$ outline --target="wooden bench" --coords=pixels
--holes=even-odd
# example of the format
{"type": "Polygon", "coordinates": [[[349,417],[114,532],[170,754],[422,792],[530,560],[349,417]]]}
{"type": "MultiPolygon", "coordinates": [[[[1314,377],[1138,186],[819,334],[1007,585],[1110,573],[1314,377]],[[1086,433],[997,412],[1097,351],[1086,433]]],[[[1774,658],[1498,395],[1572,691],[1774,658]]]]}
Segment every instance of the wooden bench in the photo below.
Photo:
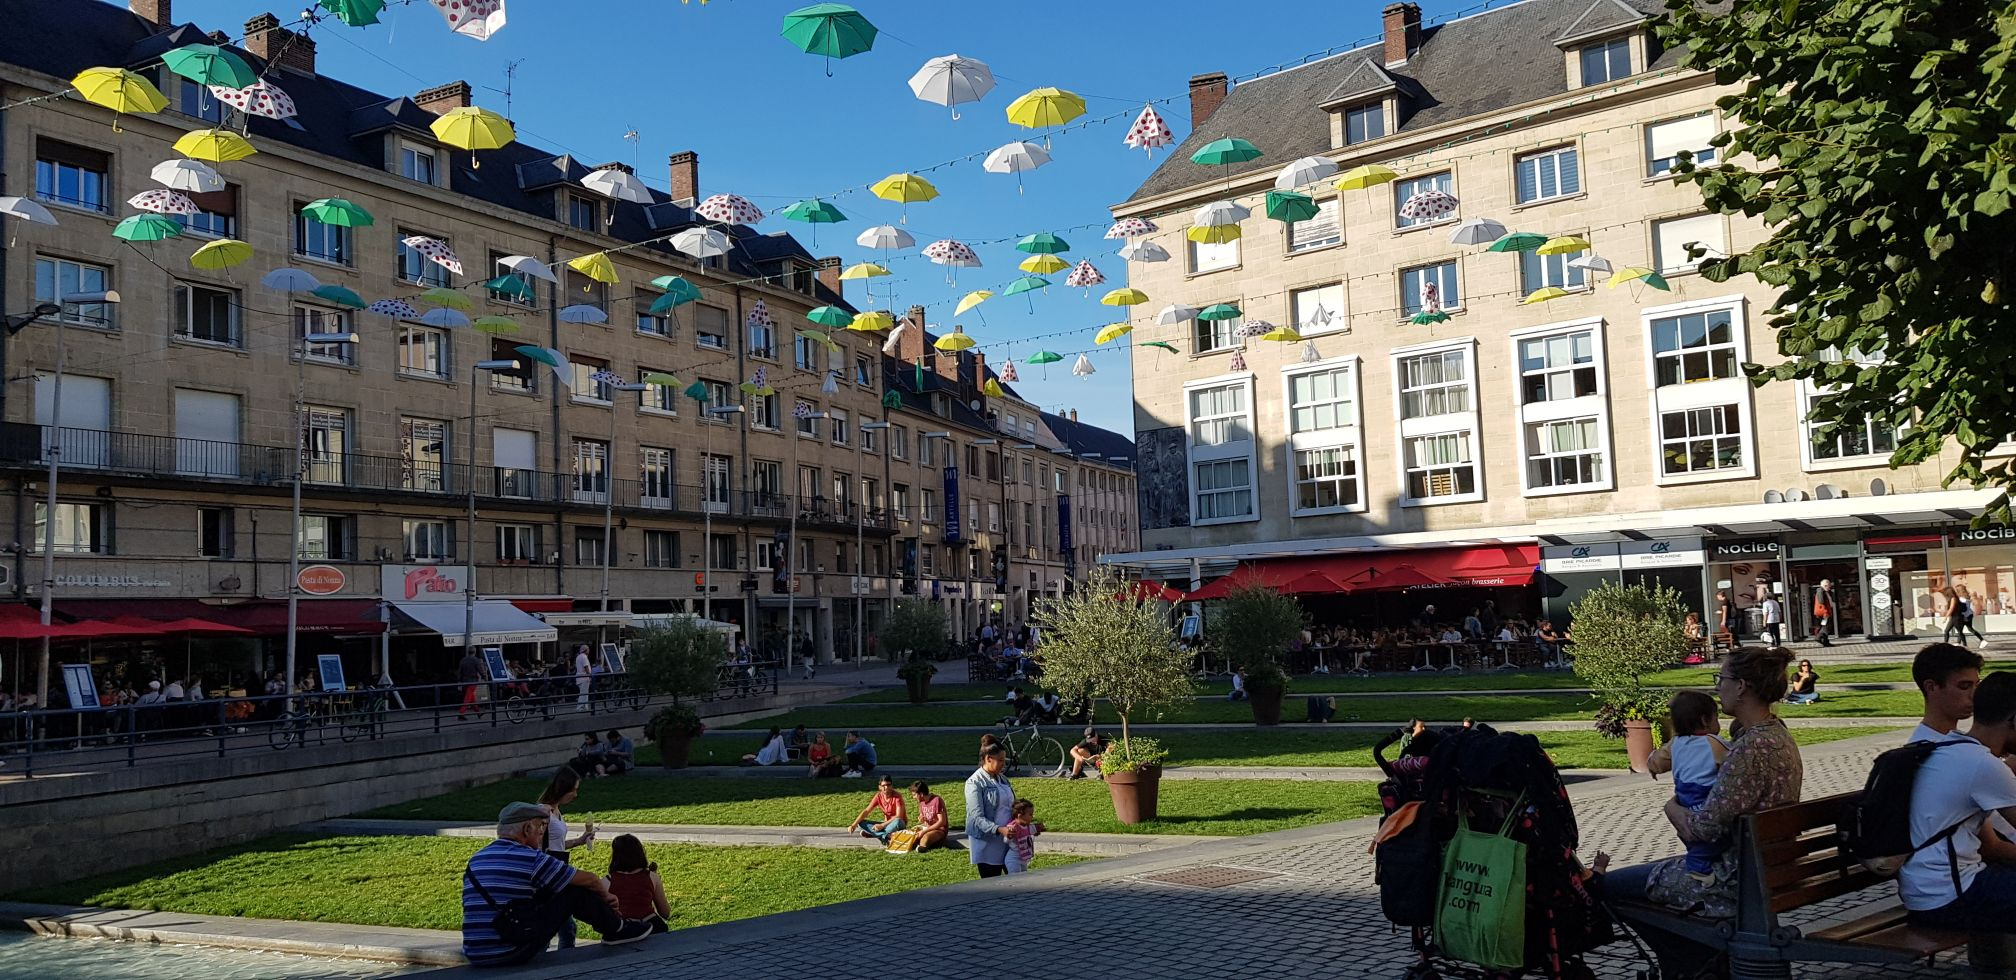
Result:
{"type": "Polygon", "coordinates": [[[1836,826],[1859,795],[1859,791],[1777,808],[1740,818],[1733,843],[1739,860],[1736,916],[1728,921],[1682,913],[1645,899],[1609,900],[1618,915],[1640,929],[1655,948],[1661,947],[1660,934],[1725,952],[1731,960],[1730,976],[1736,979],[1789,977],[1792,962],[1907,964],[1969,943],[1966,933],[1916,927],[1908,923],[1891,883],[1839,852],[1836,826]],[[1781,914],[1868,889],[1880,889],[1851,913],[1801,927],[1780,924],[1781,914]]]}

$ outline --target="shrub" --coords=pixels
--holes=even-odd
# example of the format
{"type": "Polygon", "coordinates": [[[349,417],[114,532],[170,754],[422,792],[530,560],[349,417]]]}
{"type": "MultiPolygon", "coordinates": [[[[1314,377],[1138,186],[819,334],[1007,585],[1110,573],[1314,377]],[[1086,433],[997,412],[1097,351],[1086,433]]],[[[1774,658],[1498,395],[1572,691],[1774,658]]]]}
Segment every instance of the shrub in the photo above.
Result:
{"type": "Polygon", "coordinates": [[[1237,589],[1224,599],[1214,603],[1206,618],[1205,639],[1209,648],[1247,672],[1246,685],[1250,692],[1285,691],[1288,677],[1280,665],[1280,657],[1300,635],[1308,622],[1306,613],[1296,600],[1264,586],[1254,584],[1237,589]]]}
{"type": "Polygon", "coordinates": [[[641,630],[633,634],[626,666],[641,688],[654,694],[671,696],[677,699],[712,694],[718,689],[721,665],[728,659],[725,634],[685,618],[674,618],[665,625],[641,630]]]}
{"type": "Polygon", "coordinates": [[[1599,705],[1599,732],[1621,731],[1623,721],[1655,720],[1663,713],[1667,692],[1645,688],[1642,677],[1680,663],[1688,649],[1683,626],[1687,607],[1676,590],[1655,584],[1604,582],[1571,606],[1574,671],[1589,684],[1599,705]]]}
{"type": "Polygon", "coordinates": [[[1073,692],[1074,705],[1104,698],[1121,720],[1121,739],[1109,748],[1109,758],[1143,758],[1142,747],[1130,739],[1129,719],[1153,708],[1172,706],[1190,701],[1194,696],[1190,677],[1191,653],[1178,647],[1176,635],[1159,601],[1129,594],[1116,572],[1099,568],[1086,584],[1062,597],[1040,601],[1031,618],[1042,632],[1041,660],[1045,685],[1062,692],[1073,692]]]}
{"type": "Polygon", "coordinates": [[[706,727],[698,715],[692,708],[682,704],[671,704],[663,707],[648,720],[642,730],[647,741],[657,743],[673,737],[696,737],[704,733],[706,727]]]}
{"type": "Polygon", "coordinates": [[[1100,758],[1099,767],[1102,773],[1120,773],[1140,771],[1161,765],[1168,757],[1169,753],[1159,741],[1145,736],[1140,738],[1124,739],[1107,748],[1100,758]]]}
{"type": "Polygon", "coordinates": [[[949,623],[943,607],[926,599],[900,599],[878,634],[877,649],[892,659],[900,656],[937,658],[949,647],[949,623]]]}

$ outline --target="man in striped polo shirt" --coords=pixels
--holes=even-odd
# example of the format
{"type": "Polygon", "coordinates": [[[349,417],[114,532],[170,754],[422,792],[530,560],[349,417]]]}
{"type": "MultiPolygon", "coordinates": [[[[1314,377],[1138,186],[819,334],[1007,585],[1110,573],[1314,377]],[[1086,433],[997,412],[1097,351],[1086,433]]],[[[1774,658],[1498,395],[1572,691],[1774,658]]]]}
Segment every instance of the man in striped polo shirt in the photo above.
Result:
{"type": "Polygon", "coordinates": [[[622,919],[615,910],[617,901],[598,876],[548,856],[542,849],[547,830],[548,812],[533,803],[510,803],[500,812],[496,839],[470,859],[463,880],[463,951],[473,966],[507,966],[525,963],[541,952],[570,916],[600,932],[604,944],[625,944],[649,937],[652,928],[646,920],[622,919]],[[499,911],[519,902],[526,914],[514,916],[518,929],[500,929],[499,911]]]}

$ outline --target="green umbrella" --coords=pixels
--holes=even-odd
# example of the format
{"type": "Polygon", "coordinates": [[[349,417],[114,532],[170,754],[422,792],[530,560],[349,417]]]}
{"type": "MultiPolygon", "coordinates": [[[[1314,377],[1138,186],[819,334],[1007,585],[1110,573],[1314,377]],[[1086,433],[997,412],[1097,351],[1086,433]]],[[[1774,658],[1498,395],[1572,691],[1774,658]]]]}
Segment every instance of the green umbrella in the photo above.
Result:
{"type": "Polygon", "coordinates": [[[530,303],[535,299],[534,290],[523,278],[515,274],[504,274],[485,282],[484,287],[492,291],[521,302],[530,303]]]}
{"type": "Polygon", "coordinates": [[[1239,308],[1232,304],[1226,303],[1220,303],[1207,306],[1196,315],[1198,320],[1213,321],[1237,319],[1243,315],[1239,308]]]}
{"type": "Polygon", "coordinates": [[[1224,165],[1249,161],[1264,155],[1251,143],[1243,139],[1235,138],[1223,138],[1209,143],[1192,155],[1192,162],[1202,165],[1224,165]]]}
{"type": "Polygon", "coordinates": [[[709,393],[707,386],[704,381],[696,381],[685,389],[683,393],[688,397],[704,405],[708,401],[709,393]]]}
{"type": "Polygon", "coordinates": [[[1046,350],[1041,350],[1030,356],[1025,360],[1026,364],[1042,365],[1062,361],[1062,355],[1046,350]]]}
{"type": "Polygon", "coordinates": [[[179,236],[183,230],[181,223],[162,215],[154,214],[143,214],[129,217],[120,221],[113,231],[115,237],[129,241],[156,241],[179,236]]]}
{"type": "Polygon", "coordinates": [[[832,58],[845,58],[871,49],[878,31],[865,17],[852,7],[835,3],[821,3],[791,11],[784,16],[781,35],[807,53],[832,58]]]}
{"type": "Polygon", "coordinates": [[[844,310],[831,305],[814,308],[806,314],[806,318],[813,323],[832,328],[843,328],[852,322],[853,316],[844,310]]]}
{"type": "Polygon", "coordinates": [[[1136,345],[1142,347],[1150,347],[1157,348],[1172,353],[1181,353],[1173,344],[1163,341],[1148,341],[1136,345]]]}
{"type": "Polygon", "coordinates": [[[1409,318],[1409,322],[1415,325],[1430,325],[1442,323],[1450,319],[1449,314],[1439,311],[1418,312],[1409,318]]]}
{"type": "Polygon", "coordinates": [[[355,309],[363,309],[367,305],[357,293],[339,284],[327,284],[310,291],[312,295],[339,305],[355,309]]]}
{"type": "Polygon", "coordinates": [[[1056,254],[1068,251],[1071,246],[1057,235],[1047,232],[1041,232],[1024,237],[1016,243],[1015,248],[1019,251],[1031,254],[1056,254]]]}
{"type": "Polygon", "coordinates": [[[844,214],[832,204],[814,199],[805,199],[792,204],[777,212],[788,220],[810,223],[835,223],[847,220],[844,214]]]}
{"type": "Polygon", "coordinates": [[[370,213],[350,201],[340,198],[323,198],[311,202],[302,208],[301,213],[314,219],[323,224],[346,227],[361,227],[373,225],[374,220],[370,213]]]}
{"type": "Polygon", "coordinates": [[[1548,240],[1547,236],[1535,233],[1523,232],[1510,232],[1489,245],[1487,251],[1499,253],[1522,252],[1535,250],[1548,240]]]}
{"type": "Polygon", "coordinates": [[[699,300],[701,296],[699,289],[689,281],[679,276],[660,276],[650,282],[652,286],[664,291],[666,297],[661,297],[661,301],[665,298],[671,298],[671,307],[699,300]]]}
{"type": "Polygon", "coordinates": [[[1034,290],[1047,288],[1051,283],[1047,280],[1038,276],[1023,276],[1010,283],[1003,291],[1003,295],[1013,295],[1034,290]]]}
{"type": "Polygon", "coordinates": [[[348,26],[361,27],[378,23],[378,15],[386,5],[386,0],[319,0],[319,5],[332,13],[335,17],[348,26]]]}
{"type": "Polygon", "coordinates": [[[881,400],[882,407],[889,409],[900,409],[902,406],[902,401],[900,393],[894,390],[888,390],[883,396],[881,400]]]}
{"type": "Polygon", "coordinates": [[[163,63],[176,74],[204,85],[216,85],[235,89],[248,87],[258,80],[258,76],[246,62],[235,54],[215,45],[198,43],[175,48],[162,55],[163,63]]]}
{"type": "Polygon", "coordinates": [[[1271,191],[1265,197],[1265,212],[1268,217],[1288,223],[1304,221],[1314,218],[1319,212],[1319,207],[1312,197],[1301,193],[1289,191],[1271,191]]]}

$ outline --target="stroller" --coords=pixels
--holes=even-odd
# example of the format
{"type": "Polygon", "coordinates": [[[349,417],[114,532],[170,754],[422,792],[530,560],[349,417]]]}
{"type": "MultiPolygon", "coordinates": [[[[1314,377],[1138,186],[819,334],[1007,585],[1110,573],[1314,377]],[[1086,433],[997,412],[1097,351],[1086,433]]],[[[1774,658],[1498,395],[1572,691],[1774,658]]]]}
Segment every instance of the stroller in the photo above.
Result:
{"type": "MultiPolygon", "coordinates": [[[[1417,724],[1382,741],[1373,755],[1389,778],[1379,786],[1386,814],[1374,844],[1376,876],[1384,914],[1394,925],[1408,927],[1418,958],[1405,975],[1410,980],[1458,977],[1491,980],[1533,974],[1569,980],[1594,977],[1582,954],[1619,938],[1605,907],[1587,889],[1574,850],[1578,843],[1575,816],[1556,768],[1533,736],[1497,731],[1486,725],[1430,731],[1417,724]],[[1523,953],[1516,968],[1466,962],[1437,944],[1437,909],[1455,892],[1456,878],[1444,869],[1444,851],[1461,826],[1487,831],[1494,828],[1524,847],[1523,953]],[[1400,757],[1389,764],[1382,752],[1396,741],[1403,743],[1400,757]]],[[[1518,930],[1507,926],[1513,948],[1518,948],[1518,930]]]]}

